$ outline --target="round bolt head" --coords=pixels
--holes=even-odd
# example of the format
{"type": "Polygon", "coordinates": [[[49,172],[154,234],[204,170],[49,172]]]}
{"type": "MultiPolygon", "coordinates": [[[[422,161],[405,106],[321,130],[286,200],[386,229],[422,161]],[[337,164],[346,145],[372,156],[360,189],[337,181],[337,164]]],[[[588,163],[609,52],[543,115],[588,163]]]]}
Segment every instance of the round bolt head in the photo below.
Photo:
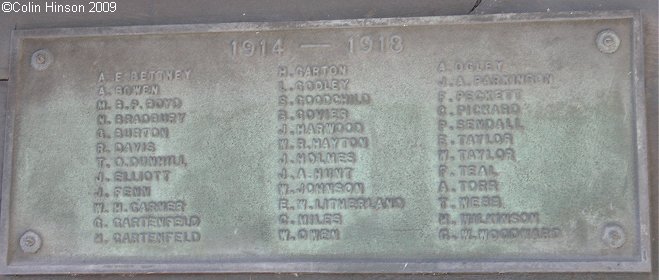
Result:
{"type": "Polygon", "coordinates": [[[48,68],[52,62],[53,60],[53,55],[48,51],[43,49],[35,52],[33,54],[31,58],[31,64],[34,69],[39,70],[44,70],[48,68]]]}
{"type": "Polygon", "coordinates": [[[603,228],[602,237],[602,241],[610,247],[613,248],[618,248],[622,247],[625,243],[626,239],[624,231],[622,227],[616,224],[608,224],[603,228]]]}
{"type": "Polygon", "coordinates": [[[597,35],[596,40],[596,44],[599,50],[603,53],[610,54],[615,52],[619,48],[621,41],[617,34],[613,31],[609,29],[600,31],[597,35]]]}
{"type": "Polygon", "coordinates": [[[23,252],[28,253],[35,253],[40,249],[42,242],[40,236],[36,233],[30,230],[29,230],[23,234],[20,238],[19,243],[21,248],[23,252]]]}

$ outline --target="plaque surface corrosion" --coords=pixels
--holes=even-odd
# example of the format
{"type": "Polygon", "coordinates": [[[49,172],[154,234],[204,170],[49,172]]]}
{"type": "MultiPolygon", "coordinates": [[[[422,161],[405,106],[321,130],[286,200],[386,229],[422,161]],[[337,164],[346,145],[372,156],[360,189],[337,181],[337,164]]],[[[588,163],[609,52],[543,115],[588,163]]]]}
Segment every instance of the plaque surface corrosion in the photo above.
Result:
{"type": "Polygon", "coordinates": [[[600,13],[536,14],[279,23],[259,23],[15,31],[2,194],[1,271],[8,274],[170,272],[450,272],[650,271],[646,154],[640,23],[634,12],[606,12],[600,13]]]}

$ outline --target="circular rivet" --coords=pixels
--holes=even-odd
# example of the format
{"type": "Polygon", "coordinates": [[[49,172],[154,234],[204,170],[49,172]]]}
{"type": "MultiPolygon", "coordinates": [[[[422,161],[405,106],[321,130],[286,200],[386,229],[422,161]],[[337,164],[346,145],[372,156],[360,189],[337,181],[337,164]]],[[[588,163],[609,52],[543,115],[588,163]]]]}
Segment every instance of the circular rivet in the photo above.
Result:
{"type": "Polygon", "coordinates": [[[616,224],[608,224],[603,228],[602,237],[602,241],[610,247],[613,248],[619,248],[623,246],[626,240],[625,234],[623,228],[616,224]]]}
{"type": "Polygon", "coordinates": [[[599,50],[603,53],[610,54],[616,52],[620,45],[620,39],[616,33],[610,29],[606,29],[601,31],[597,34],[596,43],[599,50]]]}
{"type": "Polygon", "coordinates": [[[40,249],[42,242],[40,236],[36,233],[30,230],[26,231],[21,237],[19,241],[20,246],[23,252],[28,253],[35,253],[40,249]]]}
{"type": "Polygon", "coordinates": [[[43,49],[37,51],[33,53],[31,60],[31,63],[32,67],[38,70],[43,70],[47,69],[52,62],[53,60],[53,55],[48,51],[43,49]]]}

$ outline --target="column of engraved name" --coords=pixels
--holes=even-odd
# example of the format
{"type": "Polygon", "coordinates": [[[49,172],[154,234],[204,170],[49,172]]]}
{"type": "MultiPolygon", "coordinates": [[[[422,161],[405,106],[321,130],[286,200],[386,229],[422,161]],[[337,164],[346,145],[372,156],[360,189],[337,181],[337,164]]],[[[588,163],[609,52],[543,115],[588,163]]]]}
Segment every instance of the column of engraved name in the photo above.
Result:
{"type": "Polygon", "coordinates": [[[97,97],[95,106],[96,112],[95,117],[95,121],[97,125],[97,129],[94,133],[96,138],[95,152],[98,171],[94,175],[93,212],[96,216],[93,221],[93,225],[96,230],[94,237],[94,242],[98,244],[104,244],[108,242],[102,230],[108,226],[104,222],[109,210],[105,202],[110,197],[110,193],[106,192],[111,180],[107,177],[106,173],[110,165],[107,161],[106,155],[110,153],[109,145],[110,137],[106,131],[109,129],[111,122],[105,113],[109,111],[111,107],[108,102],[108,95],[105,91],[105,79],[102,74],[97,82],[98,86],[98,91],[93,94],[97,97]]]}
{"type": "Polygon", "coordinates": [[[161,198],[179,186],[171,184],[177,173],[186,169],[188,162],[185,153],[177,153],[163,148],[174,136],[172,132],[183,125],[186,119],[183,99],[167,91],[167,85],[190,80],[191,70],[150,70],[148,71],[102,72],[98,75],[98,99],[96,107],[99,112],[97,119],[98,129],[96,133],[98,141],[96,149],[99,172],[96,176],[97,188],[95,192],[94,212],[99,215],[94,221],[94,227],[100,231],[95,237],[95,244],[155,244],[197,242],[202,238],[198,228],[202,220],[198,215],[188,213],[187,202],[183,199],[173,197],[161,198]]]}
{"type": "Polygon", "coordinates": [[[339,240],[343,237],[342,226],[349,210],[366,209],[364,195],[368,193],[368,185],[356,175],[356,166],[361,154],[369,149],[370,140],[367,134],[367,124],[353,117],[352,108],[369,106],[372,102],[370,93],[354,93],[350,89],[349,67],[345,65],[311,65],[279,66],[277,72],[280,79],[278,103],[280,108],[278,115],[281,125],[279,132],[279,144],[281,169],[277,189],[279,196],[278,209],[280,213],[278,221],[280,226],[277,233],[280,241],[306,241],[339,240]]]}
{"type": "Polygon", "coordinates": [[[533,210],[510,210],[518,207],[505,203],[506,199],[502,194],[507,182],[501,182],[501,166],[513,166],[517,161],[518,136],[525,131],[523,118],[524,112],[524,96],[531,93],[529,86],[542,86],[552,83],[552,75],[548,73],[523,73],[511,74],[506,71],[507,64],[500,60],[484,61],[468,61],[456,60],[440,62],[437,68],[439,75],[438,113],[439,120],[438,151],[439,169],[438,200],[439,208],[438,219],[440,240],[450,240],[483,241],[487,240],[553,238],[560,236],[560,228],[543,226],[541,222],[541,213],[533,210]]]}

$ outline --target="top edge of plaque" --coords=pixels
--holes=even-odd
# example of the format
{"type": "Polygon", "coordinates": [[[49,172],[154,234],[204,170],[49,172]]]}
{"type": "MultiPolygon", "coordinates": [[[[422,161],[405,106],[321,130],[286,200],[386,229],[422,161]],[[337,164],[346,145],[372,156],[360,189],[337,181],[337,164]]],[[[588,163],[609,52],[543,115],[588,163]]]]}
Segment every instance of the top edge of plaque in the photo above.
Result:
{"type": "Polygon", "coordinates": [[[498,23],[507,22],[563,21],[580,20],[611,19],[623,19],[627,18],[634,19],[640,22],[641,13],[637,10],[613,10],[609,11],[588,11],[532,13],[513,13],[478,15],[433,16],[423,17],[407,17],[373,18],[330,20],[304,21],[239,22],[202,24],[143,25],[134,26],[75,27],[71,28],[54,28],[16,29],[11,32],[14,39],[38,37],[66,37],[126,35],[181,33],[204,33],[238,31],[262,31],[337,28],[372,27],[393,26],[411,26],[498,23]]]}

